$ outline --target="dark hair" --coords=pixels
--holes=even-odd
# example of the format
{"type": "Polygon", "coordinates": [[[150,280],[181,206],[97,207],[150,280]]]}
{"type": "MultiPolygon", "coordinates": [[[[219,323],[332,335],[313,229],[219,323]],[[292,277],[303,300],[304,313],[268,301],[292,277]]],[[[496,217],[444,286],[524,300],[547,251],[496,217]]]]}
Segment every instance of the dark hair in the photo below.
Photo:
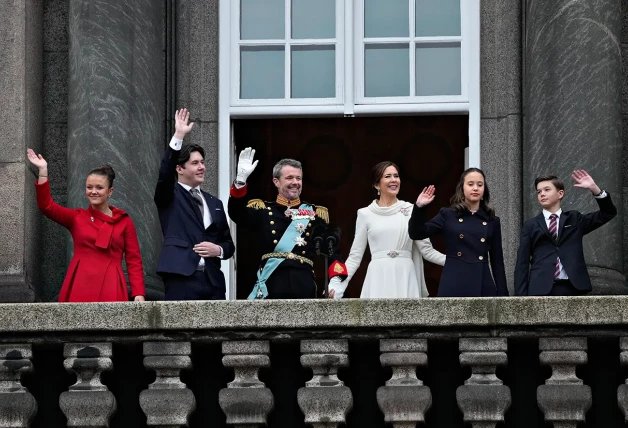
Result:
{"type": "Polygon", "coordinates": [[[541,176],[537,177],[534,181],[534,187],[537,191],[537,187],[540,182],[547,181],[551,181],[554,186],[555,186],[557,190],[564,190],[565,189],[564,184],[561,180],[559,180],[557,176],[553,175],[544,175],[546,176],[541,176]]]}
{"type": "Polygon", "coordinates": [[[113,183],[115,178],[115,173],[113,169],[110,165],[107,164],[96,167],[87,175],[97,175],[106,177],[110,188],[113,187],[113,183]]]}
{"type": "Polygon", "coordinates": [[[181,149],[179,154],[178,161],[177,165],[185,169],[185,163],[189,160],[192,153],[195,152],[199,152],[204,160],[205,156],[205,151],[200,145],[196,144],[184,144],[181,149]]]}
{"type": "Polygon", "coordinates": [[[490,205],[490,193],[485,174],[481,169],[472,167],[464,171],[460,177],[459,181],[456,186],[455,192],[450,200],[451,206],[449,207],[459,214],[470,209],[465,200],[464,193],[464,184],[466,176],[470,173],[475,172],[480,173],[484,180],[484,193],[482,198],[480,201],[480,208],[484,209],[490,217],[495,217],[495,210],[490,205]]]}
{"type": "Polygon", "coordinates": [[[380,181],[383,176],[386,169],[391,166],[397,169],[398,174],[399,172],[399,168],[396,164],[391,161],[384,161],[375,165],[372,169],[371,179],[373,188],[377,193],[377,189],[375,187],[380,181]]]}

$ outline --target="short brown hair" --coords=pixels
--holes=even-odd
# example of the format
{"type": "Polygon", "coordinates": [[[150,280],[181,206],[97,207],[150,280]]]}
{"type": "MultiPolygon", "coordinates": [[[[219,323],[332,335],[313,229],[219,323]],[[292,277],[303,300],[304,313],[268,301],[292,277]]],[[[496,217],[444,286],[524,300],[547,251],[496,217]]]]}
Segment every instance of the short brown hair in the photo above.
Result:
{"type": "Polygon", "coordinates": [[[535,190],[537,190],[538,184],[541,182],[546,181],[550,181],[554,185],[557,190],[563,190],[564,192],[565,187],[563,181],[559,180],[557,176],[553,175],[547,175],[543,176],[540,176],[536,178],[534,182],[534,186],[535,190]]]}

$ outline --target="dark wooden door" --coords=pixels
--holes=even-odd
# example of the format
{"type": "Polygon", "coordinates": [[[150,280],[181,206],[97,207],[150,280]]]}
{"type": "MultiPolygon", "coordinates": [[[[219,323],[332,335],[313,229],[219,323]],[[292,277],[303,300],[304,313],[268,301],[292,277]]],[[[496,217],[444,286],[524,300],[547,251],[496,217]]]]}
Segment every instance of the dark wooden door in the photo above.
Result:
{"type": "MultiPolygon", "coordinates": [[[[276,189],[272,182],[272,166],[282,158],[295,158],[303,163],[303,201],[324,206],[329,209],[331,223],[340,227],[342,231],[340,249],[343,256],[348,256],[355,231],[356,211],[372,202],[375,196],[370,183],[371,168],[380,161],[389,160],[399,165],[401,181],[400,199],[413,202],[425,185],[433,184],[437,186],[436,200],[429,206],[428,215],[435,215],[442,206],[447,206],[458,179],[464,168],[464,150],[468,145],[468,116],[423,116],[347,118],[312,118],[236,120],[234,128],[234,138],[237,154],[245,147],[254,147],[259,164],[249,180],[249,198],[276,199],[276,189]]],[[[237,237],[237,298],[246,298],[254,283],[256,271],[261,256],[256,244],[258,238],[243,230],[237,237]]],[[[349,297],[359,297],[370,254],[367,248],[360,268],[353,278],[345,295],[349,297]]],[[[441,268],[426,262],[425,274],[431,296],[436,294],[441,268]]],[[[319,260],[315,269],[319,291],[323,288],[323,261],[319,260]]],[[[437,249],[444,251],[443,242],[437,237],[432,240],[437,249]]]]}

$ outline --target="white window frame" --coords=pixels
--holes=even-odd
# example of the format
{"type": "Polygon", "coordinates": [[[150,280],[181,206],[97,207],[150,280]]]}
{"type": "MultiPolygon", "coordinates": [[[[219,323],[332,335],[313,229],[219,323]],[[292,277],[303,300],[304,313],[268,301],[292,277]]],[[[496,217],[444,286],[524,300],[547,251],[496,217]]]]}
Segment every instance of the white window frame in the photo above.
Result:
{"type": "Polygon", "coordinates": [[[284,39],[272,39],[240,40],[240,0],[231,0],[231,33],[232,65],[235,78],[231,87],[231,106],[304,106],[327,105],[343,105],[345,42],[344,44],[344,29],[345,15],[344,0],[335,0],[335,14],[336,18],[335,29],[336,37],[327,39],[292,39],[291,6],[293,0],[284,0],[285,10],[284,39]],[[284,98],[268,99],[240,99],[240,50],[241,46],[284,46],[284,98]],[[335,90],[336,96],[332,98],[291,98],[291,68],[292,46],[331,46],[335,46],[335,90]]]}
{"type": "MultiPolygon", "coordinates": [[[[468,76],[467,69],[469,65],[469,40],[470,21],[472,17],[472,2],[465,0],[460,0],[461,26],[461,36],[417,37],[411,36],[405,37],[365,38],[364,34],[365,28],[364,23],[365,15],[364,0],[355,0],[354,23],[356,36],[353,48],[356,61],[355,74],[355,82],[356,104],[396,104],[419,103],[451,103],[468,102],[468,76]],[[451,42],[456,42],[461,44],[461,95],[439,95],[421,96],[411,95],[415,92],[416,80],[415,52],[417,44],[432,42],[436,43],[451,42]],[[409,84],[410,96],[374,97],[366,97],[364,76],[365,72],[364,58],[365,54],[365,48],[366,44],[386,44],[409,45],[409,84]]],[[[415,28],[415,10],[416,0],[409,0],[409,34],[414,34],[415,28]]]]}
{"type": "MultiPolygon", "coordinates": [[[[239,46],[231,42],[239,39],[239,0],[219,0],[219,65],[218,130],[218,196],[223,201],[228,201],[231,184],[234,178],[236,156],[232,130],[232,120],[240,118],[271,118],[305,116],[371,116],[437,114],[467,114],[469,118],[469,146],[465,156],[467,167],[481,167],[480,154],[480,0],[461,0],[463,21],[461,31],[465,45],[462,51],[461,65],[465,64],[462,75],[467,77],[461,88],[466,86],[467,100],[449,102],[443,99],[432,102],[421,102],[387,103],[383,102],[362,104],[356,103],[355,72],[362,73],[353,54],[344,55],[344,48],[358,43],[354,30],[356,23],[356,9],[363,0],[337,0],[337,5],[343,5],[343,17],[354,17],[354,19],[344,19],[346,24],[340,33],[337,28],[337,44],[343,44],[343,56],[336,65],[344,67],[344,76],[335,83],[343,88],[336,93],[343,98],[340,103],[330,103],[328,99],[315,99],[318,104],[290,103],[270,105],[266,102],[254,103],[250,101],[233,103],[233,87],[239,92],[239,68],[234,63],[239,61],[239,46]],[[342,37],[343,43],[338,42],[342,37]]],[[[227,299],[235,299],[236,285],[235,261],[233,257],[222,264],[227,286],[227,299]]],[[[232,232],[235,238],[236,227],[231,223],[232,232]]]]}

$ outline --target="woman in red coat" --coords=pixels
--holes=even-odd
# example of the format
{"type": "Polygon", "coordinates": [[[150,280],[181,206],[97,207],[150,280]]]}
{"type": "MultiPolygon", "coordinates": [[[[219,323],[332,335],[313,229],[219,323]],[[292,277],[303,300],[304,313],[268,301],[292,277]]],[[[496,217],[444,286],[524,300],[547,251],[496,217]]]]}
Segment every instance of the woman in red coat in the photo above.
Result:
{"type": "Polygon", "coordinates": [[[91,171],[86,180],[86,196],[90,204],[89,209],[72,209],[63,207],[54,202],[51,196],[48,178],[47,163],[43,157],[28,149],[27,154],[29,161],[39,169],[39,178],[36,185],[38,207],[45,216],[67,228],[71,233],[74,244],[74,253],[59,295],[59,302],[93,302],[128,301],[126,282],[121,266],[123,254],[125,258],[134,301],[145,301],[145,290],[142,261],[135,227],[127,213],[107,204],[113,192],[113,182],[115,175],[112,167],[108,165],[102,166],[91,171]]]}

